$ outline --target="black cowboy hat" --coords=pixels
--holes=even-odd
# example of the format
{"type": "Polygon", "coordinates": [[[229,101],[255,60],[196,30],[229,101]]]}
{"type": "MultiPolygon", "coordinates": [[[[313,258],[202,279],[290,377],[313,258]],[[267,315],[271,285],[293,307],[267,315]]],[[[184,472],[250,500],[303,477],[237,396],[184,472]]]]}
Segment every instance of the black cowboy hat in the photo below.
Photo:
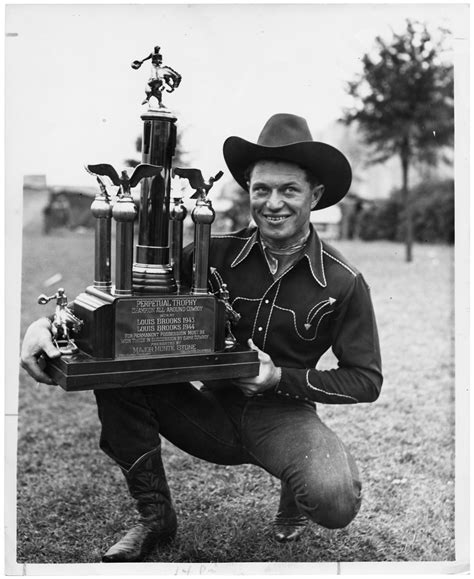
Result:
{"type": "Polygon", "coordinates": [[[247,191],[248,187],[246,180],[246,171],[253,163],[263,160],[273,160],[293,163],[307,170],[325,186],[325,190],[315,209],[321,209],[335,204],[345,196],[351,184],[352,174],[350,164],[344,155],[337,149],[327,144],[313,140],[306,119],[295,115],[280,113],[272,116],[265,125],[256,144],[250,142],[236,136],[231,136],[224,141],[223,152],[226,163],[235,180],[247,191]]]}

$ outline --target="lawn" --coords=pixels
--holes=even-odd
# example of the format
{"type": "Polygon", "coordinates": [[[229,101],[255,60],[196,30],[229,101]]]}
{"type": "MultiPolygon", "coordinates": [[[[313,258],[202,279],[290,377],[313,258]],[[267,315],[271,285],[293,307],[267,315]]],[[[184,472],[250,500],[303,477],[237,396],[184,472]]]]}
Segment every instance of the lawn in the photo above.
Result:
{"type": "MultiPolygon", "coordinates": [[[[453,248],[444,246],[416,246],[414,263],[405,264],[403,246],[390,243],[335,242],[336,246],[363,272],[371,288],[380,333],[385,380],[379,400],[371,405],[339,406],[318,406],[321,417],[346,441],[361,469],[364,498],[359,516],[345,529],[332,531],[313,525],[298,543],[280,546],[271,539],[269,526],[278,506],[279,482],[252,465],[226,467],[209,464],[189,456],[164,441],[164,459],[179,519],[179,531],[174,543],[153,554],[148,561],[185,562],[449,561],[454,559],[454,419],[453,248]]],[[[101,554],[133,522],[134,512],[119,469],[98,449],[99,424],[92,392],[67,393],[58,387],[38,386],[21,370],[19,396],[17,561],[31,563],[83,563],[100,561],[101,554]]],[[[59,233],[46,237],[33,229],[26,232],[23,249],[22,334],[30,320],[53,310],[36,304],[38,294],[44,292],[43,281],[59,272],[70,299],[79,293],[92,278],[93,239],[89,233],[59,233]]],[[[330,354],[322,361],[325,368],[333,363],[330,354]]]]}

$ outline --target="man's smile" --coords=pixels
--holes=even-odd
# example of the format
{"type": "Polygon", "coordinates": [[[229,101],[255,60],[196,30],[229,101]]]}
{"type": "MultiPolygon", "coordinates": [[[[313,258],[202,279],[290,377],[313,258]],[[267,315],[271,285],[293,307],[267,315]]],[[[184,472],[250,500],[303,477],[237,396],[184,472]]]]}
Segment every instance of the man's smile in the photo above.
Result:
{"type": "Polygon", "coordinates": [[[275,224],[280,223],[284,221],[290,217],[290,215],[263,215],[264,218],[270,223],[275,224]]]}

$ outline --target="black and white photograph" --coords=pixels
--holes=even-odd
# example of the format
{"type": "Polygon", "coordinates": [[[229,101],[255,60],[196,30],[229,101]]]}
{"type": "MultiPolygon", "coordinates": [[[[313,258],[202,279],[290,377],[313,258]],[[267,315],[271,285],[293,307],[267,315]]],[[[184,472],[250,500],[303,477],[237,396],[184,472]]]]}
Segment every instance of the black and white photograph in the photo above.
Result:
{"type": "Polygon", "coordinates": [[[198,4],[9,4],[5,9],[5,326],[8,330],[5,360],[5,570],[8,575],[345,574],[465,574],[469,573],[469,4],[198,4]]]}

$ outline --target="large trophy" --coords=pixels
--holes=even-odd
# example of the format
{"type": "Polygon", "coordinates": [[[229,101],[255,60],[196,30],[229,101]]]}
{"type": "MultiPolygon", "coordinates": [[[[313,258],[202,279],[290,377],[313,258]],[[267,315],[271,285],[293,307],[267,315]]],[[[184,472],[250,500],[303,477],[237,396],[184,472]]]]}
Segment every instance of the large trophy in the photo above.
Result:
{"type": "Polygon", "coordinates": [[[108,163],[89,165],[85,167],[98,183],[98,192],[90,208],[95,219],[95,270],[93,283],[69,305],[63,287],[51,296],[41,295],[37,301],[44,304],[56,299],[56,308],[52,322],[53,339],[62,353],[61,358],[47,360],[46,372],[67,391],[140,386],[198,380],[209,380],[253,376],[258,373],[257,353],[235,342],[231,325],[238,323],[239,315],[233,310],[225,283],[215,295],[208,290],[210,230],[215,214],[207,193],[222,175],[221,171],[206,181],[198,169],[172,167],[176,138],[176,117],[163,105],[163,92],[171,92],[180,85],[181,76],[169,66],[163,66],[159,46],[142,61],[134,61],[131,68],[138,69],[144,61],[151,59],[152,70],[143,104],[148,103],[148,109],[141,117],[143,124],[142,161],[129,176],[126,170],[119,173],[108,163]],[[183,223],[187,213],[181,198],[174,198],[170,209],[171,178],[176,176],[188,180],[197,202],[191,216],[194,223],[194,247],[191,284],[188,288],[181,279],[183,223]],[[112,221],[115,225],[115,278],[112,284],[111,268],[112,221]],[[140,184],[142,189],[138,211],[130,190],[140,184]],[[106,178],[119,188],[115,202],[107,189],[106,178]],[[139,221],[138,239],[134,263],[134,223],[138,213],[139,221]]]}

